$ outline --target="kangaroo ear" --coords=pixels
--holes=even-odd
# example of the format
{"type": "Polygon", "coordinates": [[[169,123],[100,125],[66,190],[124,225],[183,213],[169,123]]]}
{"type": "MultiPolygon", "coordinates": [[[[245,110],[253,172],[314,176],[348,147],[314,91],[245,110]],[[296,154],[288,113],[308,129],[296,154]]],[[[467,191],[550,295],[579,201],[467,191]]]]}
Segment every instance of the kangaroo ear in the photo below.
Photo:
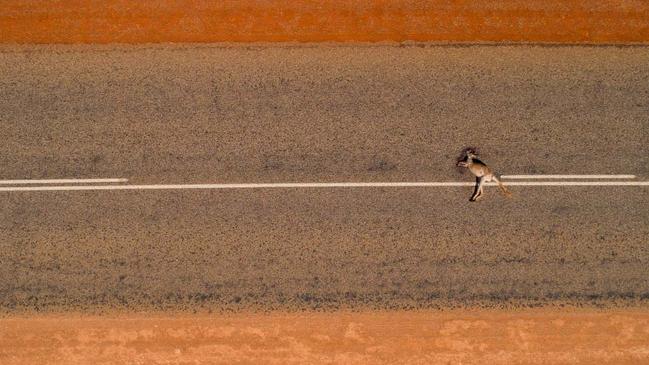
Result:
{"type": "Polygon", "coordinates": [[[465,150],[466,157],[467,156],[476,156],[477,154],[477,150],[473,147],[467,147],[465,150]]]}

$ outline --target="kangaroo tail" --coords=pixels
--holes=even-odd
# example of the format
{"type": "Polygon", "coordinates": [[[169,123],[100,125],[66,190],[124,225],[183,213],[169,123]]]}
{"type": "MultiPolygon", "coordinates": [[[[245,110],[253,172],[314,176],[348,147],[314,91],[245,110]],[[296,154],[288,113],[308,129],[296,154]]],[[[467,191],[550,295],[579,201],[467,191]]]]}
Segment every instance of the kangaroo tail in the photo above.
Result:
{"type": "Polygon", "coordinates": [[[506,186],[502,183],[500,179],[495,179],[500,189],[505,196],[509,198],[509,197],[513,196],[512,195],[511,191],[508,190],[506,186]]]}

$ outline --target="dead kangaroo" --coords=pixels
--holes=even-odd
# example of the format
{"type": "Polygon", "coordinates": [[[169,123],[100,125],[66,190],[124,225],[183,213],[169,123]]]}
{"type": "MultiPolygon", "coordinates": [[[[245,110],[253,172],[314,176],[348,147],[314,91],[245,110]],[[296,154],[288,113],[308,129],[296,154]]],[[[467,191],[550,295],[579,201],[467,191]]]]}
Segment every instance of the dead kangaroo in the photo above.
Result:
{"type": "Polygon", "coordinates": [[[473,202],[482,196],[484,185],[483,187],[484,182],[495,181],[506,197],[510,197],[511,193],[494,174],[494,173],[485,163],[478,159],[476,154],[471,150],[467,150],[465,158],[457,163],[457,166],[462,167],[466,167],[472,174],[476,176],[476,186],[473,194],[469,200],[473,202]]]}

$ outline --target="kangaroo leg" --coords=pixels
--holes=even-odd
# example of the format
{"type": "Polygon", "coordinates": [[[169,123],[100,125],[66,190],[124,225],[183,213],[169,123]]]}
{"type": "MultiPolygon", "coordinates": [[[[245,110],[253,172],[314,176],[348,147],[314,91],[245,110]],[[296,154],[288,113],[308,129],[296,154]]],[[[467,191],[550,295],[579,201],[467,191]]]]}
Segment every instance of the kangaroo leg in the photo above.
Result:
{"type": "Polygon", "coordinates": [[[497,183],[503,194],[507,197],[511,197],[512,195],[512,194],[500,180],[495,176],[493,176],[493,178],[497,183]]]}
{"type": "Polygon", "coordinates": [[[471,198],[470,197],[470,201],[475,201],[482,195],[483,191],[483,189],[484,177],[476,177],[476,183],[474,192],[471,198]]]}

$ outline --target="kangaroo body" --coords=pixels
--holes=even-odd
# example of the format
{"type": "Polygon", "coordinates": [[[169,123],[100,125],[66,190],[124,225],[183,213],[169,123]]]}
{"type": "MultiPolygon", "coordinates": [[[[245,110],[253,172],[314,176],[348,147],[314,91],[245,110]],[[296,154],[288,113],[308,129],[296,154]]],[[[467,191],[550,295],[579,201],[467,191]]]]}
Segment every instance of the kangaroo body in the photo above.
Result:
{"type": "Polygon", "coordinates": [[[510,197],[511,193],[497,177],[492,170],[471,151],[467,151],[465,159],[457,163],[457,166],[462,167],[466,167],[476,178],[476,186],[473,194],[469,200],[473,202],[480,198],[482,196],[484,188],[484,183],[493,181],[497,182],[498,186],[506,197],[510,197]]]}

